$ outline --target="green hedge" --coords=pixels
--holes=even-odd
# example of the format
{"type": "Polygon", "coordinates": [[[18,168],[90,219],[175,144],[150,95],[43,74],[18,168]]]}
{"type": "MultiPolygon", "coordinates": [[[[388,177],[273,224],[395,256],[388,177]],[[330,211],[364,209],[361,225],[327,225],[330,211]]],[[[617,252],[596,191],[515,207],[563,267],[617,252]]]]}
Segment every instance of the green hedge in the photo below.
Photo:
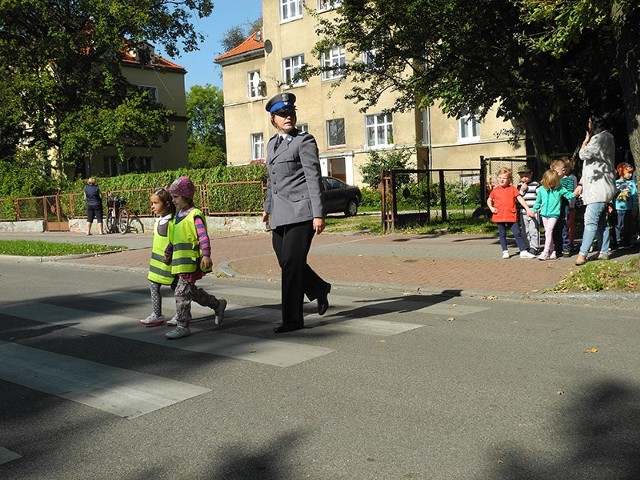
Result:
{"type": "MultiPolygon", "coordinates": [[[[201,197],[203,204],[197,206],[207,208],[211,212],[258,212],[262,210],[264,194],[261,184],[266,184],[268,173],[263,163],[244,166],[219,166],[211,168],[197,169],[182,168],[177,170],[140,174],[127,174],[114,177],[96,177],[98,185],[102,193],[106,212],[108,192],[113,192],[116,196],[125,197],[128,209],[140,215],[150,215],[149,193],[159,187],[166,187],[180,176],[188,176],[196,186],[208,186],[202,196],[195,199],[198,203],[201,197]],[[212,184],[248,181],[261,182],[254,184],[233,184],[212,186],[212,184]]],[[[11,184],[28,185],[29,190],[14,188],[10,192],[5,190],[4,195],[0,195],[0,220],[16,221],[13,199],[19,197],[27,197],[58,193],[52,186],[54,184],[44,177],[39,181],[34,180],[33,170],[27,175],[25,170],[14,168],[0,162],[0,171],[5,173],[11,184]]],[[[70,218],[84,216],[86,212],[86,201],[83,194],[86,183],[85,178],[69,182],[59,193],[63,215],[70,218]]],[[[42,213],[32,212],[29,205],[21,205],[30,214],[40,218],[42,213]]]]}

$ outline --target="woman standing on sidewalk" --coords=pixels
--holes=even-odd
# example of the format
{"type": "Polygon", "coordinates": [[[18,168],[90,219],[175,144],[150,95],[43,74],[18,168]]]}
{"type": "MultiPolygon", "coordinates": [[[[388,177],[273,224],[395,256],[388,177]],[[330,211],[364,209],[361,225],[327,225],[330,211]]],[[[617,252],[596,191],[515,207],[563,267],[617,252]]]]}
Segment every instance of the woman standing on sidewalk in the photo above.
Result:
{"type": "Polygon", "coordinates": [[[615,193],[615,181],[616,177],[614,164],[615,152],[615,144],[613,135],[608,131],[609,126],[607,121],[603,116],[593,114],[589,119],[587,132],[579,153],[579,158],[583,162],[582,171],[582,176],[575,191],[575,195],[581,195],[586,208],[584,216],[584,230],[582,242],[575,264],[579,266],[586,263],[589,250],[594,240],[597,240],[599,254],[598,259],[608,259],[610,238],[609,237],[609,226],[606,218],[607,204],[613,200],[615,193]]]}
{"type": "Polygon", "coordinates": [[[87,180],[87,185],[84,190],[84,193],[86,201],[87,215],[86,234],[87,236],[91,235],[91,229],[94,217],[95,217],[98,225],[100,235],[104,235],[103,224],[103,209],[101,193],[97,185],[97,181],[93,176],[87,180]]]}
{"type": "Polygon", "coordinates": [[[296,122],[295,95],[281,92],[270,100],[265,107],[277,132],[270,140],[267,147],[267,167],[269,175],[262,219],[272,229],[272,244],[282,271],[282,324],[274,329],[274,333],[284,333],[304,328],[303,305],[305,293],[310,300],[318,299],[318,314],[323,315],[328,307],[328,294],[332,286],[318,276],[307,263],[307,257],[314,234],[321,234],[325,226],[318,148],[314,137],[295,128],[296,122]]]}

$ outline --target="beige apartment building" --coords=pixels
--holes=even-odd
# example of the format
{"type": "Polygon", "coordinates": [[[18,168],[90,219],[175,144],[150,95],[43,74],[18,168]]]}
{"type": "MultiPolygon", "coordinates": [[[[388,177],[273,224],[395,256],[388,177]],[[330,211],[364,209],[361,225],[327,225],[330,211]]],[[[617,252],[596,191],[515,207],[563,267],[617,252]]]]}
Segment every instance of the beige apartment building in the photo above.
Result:
{"type": "Polygon", "coordinates": [[[340,0],[262,0],[263,28],[237,47],[214,59],[222,67],[228,164],[244,164],[265,159],[267,140],[275,133],[265,109],[266,102],[275,94],[286,91],[295,94],[298,113],[298,127],[313,134],[318,144],[323,175],[331,175],[353,184],[361,184],[360,167],[366,164],[371,151],[386,151],[394,149],[411,149],[414,166],[418,168],[445,168],[464,169],[479,168],[479,157],[523,155],[524,144],[515,147],[509,144],[507,135],[497,133],[514,127],[498,119],[492,110],[481,123],[475,115],[468,115],[458,120],[446,116],[436,106],[404,113],[385,113],[385,109],[392,107],[394,98],[388,93],[375,107],[364,113],[359,111],[359,106],[344,98],[350,87],[348,82],[336,86],[340,71],[329,72],[305,82],[293,78],[303,65],[342,65],[355,59],[348,58],[344,47],[333,48],[317,58],[310,53],[319,39],[315,32],[315,20],[306,9],[315,9],[321,15],[336,15],[340,0]]]}
{"type": "Polygon", "coordinates": [[[114,148],[107,148],[94,155],[91,162],[91,172],[86,172],[87,176],[112,176],[133,172],[138,173],[171,170],[186,166],[188,159],[188,142],[186,108],[185,85],[184,79],[186,72],[184,68],[156,54],[152,45],[147,44],[150,63],[141,64],[134,51],[125,52],[125,57],[121,64],[121,71],[129,83],[143,87],[154,99],[175,112],[171,119],[173,133],[166,144],[159,138],[157,145],[150,149],[143,147],[129,147],[126,152],[127,158],[124,163],[120,161],[114,148]]]}

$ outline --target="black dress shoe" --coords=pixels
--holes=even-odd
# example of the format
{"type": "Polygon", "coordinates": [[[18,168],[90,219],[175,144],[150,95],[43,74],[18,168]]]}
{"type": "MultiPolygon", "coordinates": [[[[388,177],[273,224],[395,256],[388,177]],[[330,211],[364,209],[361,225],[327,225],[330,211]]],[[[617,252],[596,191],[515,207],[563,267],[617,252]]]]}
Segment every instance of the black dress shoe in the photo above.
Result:
{"type": "Polygon", "coordinates": [[[300,324],[295,323],[293,324],[283,324],[273,329],[274,334],[275,333],[284,333],[299,330],[304,328],[304,324],[300,323],[300,324]]]}
{"type": "Polygon", "coordinates": [[[329,286],[325,293],[324,294],[317,297],[317,308],[318,314],[322,316],[323,315],[325,314],[329,306],[328,299],[327,297],[331,290],[331,285],[329,285],[329,286]]]}

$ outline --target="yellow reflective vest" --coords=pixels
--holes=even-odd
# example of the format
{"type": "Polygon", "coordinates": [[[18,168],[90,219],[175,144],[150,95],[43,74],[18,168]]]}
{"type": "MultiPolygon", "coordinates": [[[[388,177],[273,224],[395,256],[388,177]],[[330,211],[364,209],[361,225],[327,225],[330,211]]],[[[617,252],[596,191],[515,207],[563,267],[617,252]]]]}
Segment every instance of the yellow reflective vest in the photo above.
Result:
{"type": "MultiPolygon", "coordinates": [[[[189,213],[178,222],[174,222],[171,226],[170,231],[170,240],[173,245],[173,253],[171,267],[171,273],[175,275],[183,273],[193,273],[198,269],[201,256],[202,256],[195,226],[195,216],[201,217],[206,227],[206,221],[202,212],[198,208],[193,208],[189,213]]],[[[211,272],[211,269],[206,270],[211,272]]]]}
{"type": "Polygon", "coordinates": [[[163,235],[159,232],[158,228],[161,218],[157,218],[155,223],[151,257],[149,266],[148,279],[153,282],[164,285],[170,285],[173,281],[174,277],[171,272],[171,265],[166,265],[164,262],[164,253],[166,248],[169,243],[169,231],[174,220],[170,219],[167,228],[167,234],[163,235]]]}

